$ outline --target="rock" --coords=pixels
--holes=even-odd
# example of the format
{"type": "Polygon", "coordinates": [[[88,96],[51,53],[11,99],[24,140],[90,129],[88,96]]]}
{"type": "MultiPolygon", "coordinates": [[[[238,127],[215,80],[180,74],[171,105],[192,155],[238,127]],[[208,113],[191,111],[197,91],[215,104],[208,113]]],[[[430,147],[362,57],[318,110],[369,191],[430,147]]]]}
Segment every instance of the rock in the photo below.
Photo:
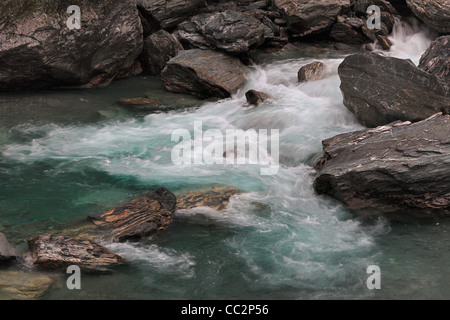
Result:
{"type": "Polygon", "coordinates": [[[148,236],[158,231],[165,229],[172,222],[174,212],[176,208],[176,197],[168,190],[162,187],[155,191],[151,191],[141,196],[130,201],[126,204],[103,213],[99,215],[95,215],[88,217],[92,222],[105,230],[102,237],[104,239],[109,239],[115,241],[123,242],[127,240],[133,240],[148,236]]]}
{"type": "Polygon", "coordinates": [[[390,50],[391,46],[392,48],[392,43],[389,39],[389,38],[383,35],[377,35],[378,44],[384,49],[382,50],[390,50]]]}
{"type": "Polygon", "coordinates": [[[0,300],[34,300],[40,298],[45,295],[48,291],[54,287],[58,276],[34,272],[27,272],[16,270],[8,270],[0,272],[0,300]]]}
{"type": "Polygon", "coordinates": [[[143,67],[143,71],[149,74],[158,75],[162,72],[166,65],[169,60],[177,55],[180,50],[184,50],[182,46],[176,37],[164,30],[161,30],[147,37],[144,42],[144,48],[142,54],[140,58],[143,67]]]}
{"type": "Polygon", "coordinates": [[[450,33],[450,1],[446,0],[406,0],[408,6],[414,14],[417,17],[439,33],[446,34],[450,33]]]}
{"type": "Polygon", "coordinates": [[[138,14],[135,1],[105,0],[93,1],[78,1],[82,14],[80,30],[70,30],[66,25],[69,15],[65,12],[70,3],[65,6],[58,2],[47,0],[41,0],[37,6],[24,1],[2,0],[0,6],[0,59],[2,66],[0,70],[0,91],[31,87],[33,88],[71,86],[90,86],[107,84],[114,79],[128,75],[132,72],[137,58],[142,50],[142,27],[138,14]]]}
{"type": "Polygon", "coordinates": [[[265,26],[260,21],[249,16],[235,11],[226,11],[222,12],[218,12],[201,14],[193,17],[187,22],[180,25],[177,35],[182,43],[188,43],[191,47],[203,49],[217,49],[232,54],[241,54],[259,46],[264,43],[265,35],[265,26]]]}
{"type": "Polygon", "coordinates": [[[68,237],[57,235],[45,235],[29,239],[28,243],[33,265],[42,270],[50,271],[51,270],[65,271],[69,266],[74,265],[78,266],[82,270],[88,272],[110,272],[111,268],[121,263],[123,259],[102,246],[87,240],[79,240],[68,237]]]}
{"type": "Polygon", "coordinates": [[[263,92],[258,91],[254,90],[248,90],[250,91],[246,92],[246,97],[247,101],[250,105],[257,106],[263,102],[267,100],[273,99],[270,95],[263,92]]]}
{"type": "Polygon", "coordinates": [[[187,191],[177,197],[177,210],[187,210],[192,209],[198,207],[208,207],[213,209],[217,211],[221,211],[225,210],[232,196],[242,193],[237,188],[225,186],[223,187],[218,187],[206,188],[197,190],[193,190],[187,191]]]}
{"type": "Polygon", "coordinates": [[[0,233],[0,265],[9,263],[17,258],[17,253],[15,249],[11,246],[6,238],[3,233],[0,233]]]}
{"type": "Polygon", "coordinates": [[[449,82],[450,82],[450,36],[442,36],[433,42],[428,49],[423,55],[420,61],[419,68],[429,73],[442,78],[449,82]]]}
{"type": "Polygon", "coordinates": [[[351,4],[350,0],[273,0],[273,6],[282,13],[289,29],[293,33],[299,36],[303,36],[315,33],[320,33],[331,29],[337,18],[337,17],[341,12],[350,8],[351,4]]]}
{"type": "Polygon", "coordinates": [[[193,49],[191,50],[180,51],[178,55],[170,60],[161,75],[163,81],[167,90],[174,92],[191,93],[203,98],[215,97],[220,98],[227,98],[236,93],[247,81],[246,76],[248,68],[242,64],[239,59],[226,54],[208,50],[193,49]]]}
{"type": "Polygon", "coordinates": [[[423,121],[415,123],[405,122],[398,122],[386,126],[368,130],[340,135],[323,142],[324,148],[324,155],[316,167],[319,172],[314,184],[315,190],[320,194],[326,194],[338,200],[353,209],[375,209],[388,213],[401,212],[405,214],[416,212],[421,215],[434,214],[446,217],[450,212],[450,142],[450,115],[437,114],[423,121]]]}
{"type": "Polygon", "coordinates": [[[158,100],[141,97],[137,97],[135,98],[125,98],[118,100],[118,103],[126,107],[128,107],[136,109],[146,109],[156,107],[161,103],[158,100]]]}
{"type": "Polygon", "coordinates": [[[332,28],[330,35],[333,40],[339,42],[351,44],[362,44],[366,41],[362,34],[355,30],[350,24],[344,23],[336,23],[332,28]]]}
{"type": "Polygon", "coordinates": [[[137,0],[137,4],[138,8],[144,17],[151,23],[156,23],[159,28],[168,29],[175,27],[181,22],[185,20],[194,14],[196,10],[204,6],[205,2],[204,0],[137,0]]]}
{"type": "Polygon", "coordinates": [[[449,110],[449,90],[447,85],[437,77],[433,76],[418,68],[409,60],[405,60],[389,57],[384,57],[370,52],[348,56],[339,67],[339,75],[341,79],[341,88],[344,98],[344,105],[357,116],[358,120],[364,125],[370,127],[385,125],[398,120],[405,121],[418,121],[423,120],[443,110],[449,110]]]}
{"type": "Polygon", "coordinates": [[[324,63],[317,61],[316,61],[312,63],[304,66],[299,70],[298,75],[298,82],[301,83],[309,81],[314,81],[324,79],[328,77],[328,75],[326,71],[327,69],[326,65],[324,63]]]}

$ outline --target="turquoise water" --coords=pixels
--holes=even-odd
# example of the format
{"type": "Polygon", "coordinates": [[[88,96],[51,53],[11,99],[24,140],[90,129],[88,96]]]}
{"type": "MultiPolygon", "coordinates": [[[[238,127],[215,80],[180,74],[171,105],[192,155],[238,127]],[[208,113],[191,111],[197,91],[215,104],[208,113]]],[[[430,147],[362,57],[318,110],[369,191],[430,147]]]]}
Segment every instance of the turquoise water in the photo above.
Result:
{"type": "MultiPolygon", "coordinates": [[[[315,194],[312,186],[315,175],[313,164],[322,151],[321,141],[337,134],[361,129],[355,118],[342,104],[337,68],[343,57],[320,59],[328,65],[332,76],[327,79],[302,85],[296,84],[296,73],[302,65],[312,62],[314,58],[298,57],[253,68],[246,86],[234,97],[216,102],[202,102],[190,97],[165,93],[159,79],[140,77],[117,82],[105,89],[10,94],[0,97],[8,108],[17,104],[12,116],[2,114],[0,132],[0,229],[14,245],[24,249],[28,237],[54,232],[85,219],[87,215],[119,205],[139,194],[162,185],[176,192],[214,184],[235,186],[244,192],[234,197],[225,213],[203,208],[177,212],[174,223],[152,240],[139,243],[104,243],[110,249],[126,258],[128,263],[109,276],[82,275],[82,291],[69,291],[62,283],[43,299],[295,299],[430,298],[450,299],[448,268],[449,262],[450,223],[445,220],[395,222],[380,218],[361,219],[332,199],[315,194]],[[276,176],[262,176],[257,165],[173,165],[171,152],[176,143],[171,140],[172,131],[179,129],[193,130],[194,121],[202,121],[206,129],[280,129],[280,170],[276,176]],[[121,108],[114,102],[121,97],[146,96],[161,100],[163,108],[152,111],[137,111],[121,108]],[[267,92],[276,99],[255,108],[246,108],[244,94],[249,88],[267,92]],[[367,266],[379,265],[382,272],[382,290],[367,290],[367,266]]],[[[425,34],[419,37],[420,47],[409,51],[411,59],[416,61],[429,41],[425,34]]]]}

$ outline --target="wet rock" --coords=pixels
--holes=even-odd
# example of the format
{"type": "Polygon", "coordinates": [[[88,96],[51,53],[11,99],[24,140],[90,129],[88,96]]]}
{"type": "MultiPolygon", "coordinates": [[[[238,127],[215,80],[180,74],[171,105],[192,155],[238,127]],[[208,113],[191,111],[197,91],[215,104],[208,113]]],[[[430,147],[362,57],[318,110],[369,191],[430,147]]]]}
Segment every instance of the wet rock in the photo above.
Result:
{"type": "Polygon", "coordinates": [[[69,17],[66,11],[71,2],[64,5],[59,2],[48,0],[39,1],[39,5],[31,5],[26,1],[2,0],[0,6],[0,60],[2,65],[0,69],[0,91],[32,87],[90,86],[107,84],[114,79],[132,74],[135,62],[142,50],[142,27],[138,14],[135,1],[106,0],[92,1],[81,1],[76,4],[80,6],[82,16],[80,29],[70,30],[66,24],[69,17]]]}
{"type": "Polygon", "coordinates": [[[274,7],[281,12],[287,22],[287,26],[291,32],[299,36],[304,36],[310,34],[323,32],[329,30],[336,21],[337,16],[342,12],[349,9],[351,5],[350,0],[274,0],[273,3],[274,7]]]}
{"type": "Polygon", "coordinates": [[[333,40],[339,42],[351,44],[363,44],[366,40],[364,36],[353,28],[350,24],[346,23],[336,23],[332,28],[330,35],[333,40]]]}
{"type": "Polygon", "coordinates": [[[246,92],[246,97],[247,101],[250,105],[257,106],[263,102],[267,100],[269,100],[273,99],[270,95],[263,92],[258,91],[254,90],[248,90],[250,91],[246,92]]]}
{"type": "Polygon", "coordinates": [[[226,209],[232,196],[242,193],[237,188],[225,186],[226,187],[217,187],[207,188],[196,190],[187,191],[182,194],[177,196],[177,210],[187,210],[192,209],[198,207],[208,207],[213,209],[217,211],[222,211],[226,209]]]}
{"type": "Polygon", "coordinates": [[[149,74],[159,75],[166,66],[167,62],[172,58],[176,56],[180,50],[184,50],[182,46],[176,37],[164,30],[161,30],[147,37],[144,42],[144,48],[142,54],[140,58],[143,67],[143,71],[149,74]]]}
{"type": "Polygon", "coordinates": [[[339,75],[341,79],[341,88],[344,98],[344,105],[357,116],[358,120],[364,125],[370,127],[385,125],[398,120],[405,121],[418,121],[423,120],[443,110],[449,110],[449,90],[444,81],[418,68],[409,60],[381,56],[374,53],[363,53],[347,57],[339,67],[339,75]]]}
{"type": "Polygon", "coordinates": [[[0,266],[3,264],[7,264],[11,262],[16,259],[18,255],[17,254],[16,250],[11,246],[6,238],[3,233],[0,233],[0,266]]]}
{"type": "Polygon", "coordinates": [[[181,22],[195,14],[196,10],[204,6],[205,2],[204,0],[137,0],[137,6],[142,14],[150,23],[157,24],[158,27],[165,29],[169,29],[177,26],[181,22]]]}
{"type": "Polygon", "coordinates": [[[417,17],[439,33],[446,34],[450,33],[450,1],[444,0],[406,0],[408,6],[414,14],[417,17]]]}
{"type": "Polygon", "coordinates": [[[328,77],[327,70],[327,68],[325,64],[319,61],[316,61],[312,63],[304,66],[299,70],[298,75],[298,82],[301,83],[309,81],[314,81],[324,79],[328,77]]]}
{"type": "Polygon", "coordinates": [[[89,219],[96,225],[104,230],[102,238],[120,242],[142,238],[164,229],[172,222],[174,213],[176,206],[176,197],[168,190],[162,187],[155,191],[151,191],[139,197],[134,199],[123,205],[98,215],[89,216],[89,219]]]}
{"type": "Polygon", "coordinates": [[[433,42],[428,49],[422,56],[420,61],[419,68],[429,73],[442,78],[450,83],[450,36],[442,36],[433,42]]]}
{"type": "Polygon", "coordinates": [[[143,97],[137,97],[135,98],[126,98],[120,99],[119,98],[118,103],[123,106],[135,109],[147,109],[156,107],[161,103],[157,100],[143,97]]]}
{"type": "Polygon", "coordinates": [[[248,69],[239,59],[226,54],[208,50],[192,49],[190,50],[180,51],[178,55],[170,60],[161,75],[163,81],[167,90],[174,92],[187,93],[191,93],[203,98],[215,97],[220,98],[227,98],[236,93],[247,81],[246,76],[248,69]]]}
{"type": "Polygon", "coordinates": [[[417,214],[422,215],[433,214],[444,216],[450,213],[450,150],[450,115],[437,114],[425,120],[413,124],[409,122],[399,122],[368,130],[340,135],[324,141],[324,156],[316,166],[319,172],[314,184],[315,190],[320,194],[326,194],[338,200],[353,209],[374,209],[387,213],[401,212],[405,214],[417,214]]]}
{"type": "Polygon", "coordinates": [[[0,300],[33,300],[41,298],[55,286],[59,276],[34,272],[27,272],[16,270],[7,270],[0,272],[0,300]]]}
{"type": "Polygon", "coordinates": [[[264,43],[265,35],[265,28],[261,21],[239,12],[233,11],[226,11],[222,12],[218,12],[201,14],[193,17],[187,22],[180,25],[177,33],[180,40],[183,44],[187,43],[190,47],[204,49],[217,49],[232,54],[241,54],[259,46],[264,43]]]}
{"type": "Polygon", "coordinates": [[[390,50],[391,46],[392,48],[392,43],[389,39],[389,38],[383,35],[377,35],[378,44],[384,49],[382,50],[390,50]]]}
{"type": "Polygon", "coordinates": [[[65,271],[69,266],[74,265],[78,266],[82,270],[88,272],[110,272],[111,268],[119,264],[123,261],[121,257],[113,253],[107,249],[93,242],[86,240],[78,240],[73,238],[57,235],[45,235],[29,239],[28,243],[33,265],[42,270],[52,270],[65,271]]]}

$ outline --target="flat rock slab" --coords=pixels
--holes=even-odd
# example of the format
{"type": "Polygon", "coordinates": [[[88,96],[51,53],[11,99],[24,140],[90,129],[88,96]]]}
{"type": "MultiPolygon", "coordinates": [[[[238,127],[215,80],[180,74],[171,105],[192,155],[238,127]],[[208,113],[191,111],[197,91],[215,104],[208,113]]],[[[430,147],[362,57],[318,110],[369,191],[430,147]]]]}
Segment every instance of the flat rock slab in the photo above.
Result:
{"type": "Polygon", "coordinates": [[[105,239],[122,242],[128,240],[137,239],[148,236],[153,233],[166,228],[172,222],[177,200],[175,196],[165,188],[160,188],[155,191],[151,191],[139,197],[134,199],[123,205],[98,215],[90,216],[89,219],[97,226],[104,228],[102,238],[105,239]]]}
{"type": "Polygon", "coordinates": [[[227,98],[234,94],[246,83],[247,79],[248,68],[237,58],[226,54],[208,50],[193,49],[180,51],[177,56],[173,58],[167,63],[167,67],[162,72],[161,76],[167,90],[172,92],[189,93],[194,94],[202,98],[208,98],[212,97],[221,98],[227,98]]]}
{"type": "Polygon", "coordinates": [[[450,115],[437,114],[423,121],[415,123],[405,122],[400,122],[373,129],[340,135],[324,141],[324,154],[315,167],[320,171],[314,183],[315,190],[320,194],[327,194],[354,209],[374,208],[386,212],[399,212],[429,215],[448,216],[450,209],[450,115]]]}
{"type": "Polygon", "coordinates": [[[111,268],[123,262],[122,258],[103,247],[93,242],[86,240],[79,240],[65,236],[55,235],[44,235],[38,237],[29,239],[28,243],[33,265],[42,270],[55,270],[65,271],[69,266],[76,265],[82,270],[89,272],[110,272],[111,268]]]}
{"type": "Polygon", "coordinates": [[[225,210],[229,203],[231,197],[241,193],[239,189],[232,187],[224,186],[226,187],[213,187],[208,189],[187,191],[177,197],[177,210],[187,210],[192,209],[198,207],[208,207],[213,209],[217,211],[221,211],[225,210]]]}

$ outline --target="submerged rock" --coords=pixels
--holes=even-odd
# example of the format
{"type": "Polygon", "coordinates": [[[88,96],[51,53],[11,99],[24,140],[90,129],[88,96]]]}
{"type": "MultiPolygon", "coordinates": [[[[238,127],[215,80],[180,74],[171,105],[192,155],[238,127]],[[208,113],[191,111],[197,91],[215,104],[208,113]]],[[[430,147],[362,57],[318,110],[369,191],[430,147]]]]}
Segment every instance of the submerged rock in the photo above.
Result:
{"type": "Polygon", "coordinates": [[[34,300],[42,297],[54,287],[58,277],[55,275],[33,272],[27,272],[16,270],[8,270],[0,272],[0,300],[34,300]]]}
{"type": "Polygon", "coordinates": [[[426,119],[432,115],[442,111],[449,112],[449,88],[441,79],[425,72],[417,67],[409,60],[405,60],[389,57],[384,57],[374,53],[365,53],[348,56],[339,67],[339,74],[341,81],[341,88],[344,98],[344,105],[357,116],[358,120],[365,126],[373,127],[384,125],[398,120],[405,121],[418,121],[426,119]]]}
{"type": "Polygon", "coordinates": [[[177,197],[177,210],[187,210],[192,209],[198,207],[208,207],[213,209],[217,211],[221,211],[225,210],[229,203],[231,197],[241,193],[239,189],[232,187],[214,187],[206,189],[194,190],[185,192],[177,197]]]}
{"type": "Polygon", "coordinates": [[[138,14],[135,1],[104,0],[94,1],[80,1],[81,17],[81,28],[72,30],[66,25],[69,15],[65,12],[70,4],[64,5],[57,1],[43,0],[37,5],[30,5],[29,1],[2,0],[0,4],[0,65],[0,91],[30,87],[88,86],[106,84],[116,78],[131,74],[136,60],[142,50],[142,27],[138,14]]]}
{"type": "Polygon", "coordinates": [[[28,243],[33,265],[42,270],[56,270],[65,271],[69,266],[76,265],[83,271],[96,272],[109,272],[110,268],[117,265],[123,261],[121,257],[113,253],[107,249],[93,242],[86,240],[79,240],[65,236],[55,235],[44,235],[38,237],[29,239],[28,243]]]}
{"type": "Polygon", "coordinates": [[[263,102],[267,100],[273,99],[270,95],[263,92],[258,91],[254,90],[248,90],[250,91],[246,92],[246,97],[247,101],[250,105],[257,106],[263,102]]]}
{"type": "Polygon", "coordinates": [[[118,103],[123,106],[136,109],[145,109],[157,107],[160,103],[158,100],[146,98],[144,97],[137,97],[135,98],[126,98],[120,99],[119,98],[118,103]]]}
{"type": "Polygon", "coordinates": [[[435,30],[440,33],[446,34],[450,33],[450,1],[446,0],[406,0],[408,6],[415,15],[429,26],[435,30]]]}
{"type": "Polygon", "coordinates": [[[5,264],[7,264],[16,259],[18,255],[17,254],[16,250],[11,246],[6,238],[3,233],[0,233],[0,265],[5,264]]]}
{"type": "Polygon", "coordinates": [[[140,197],[136,198],[121,206],[98,215],[90,216],[89,219],[96,225],[104,229],[102,236],[103,239],[108,239],[121,242],[128,240],[138,239],[150,235],[155,232],[166,228],[172,222],[177,200],[174,194],[165,188],[160,188],[155,191],[151,191],[140,197]]]}
{"type": "Polygon", "coordinates": [[[422,56],[420,61],[419,68],[429,73],[442,78],[450,83],[450,35],[448,36],[443,36],[439,38],[432,43],[428,49],[422,56]]]}
{"type": "Polygon", "coordinates": [[[316,61],[312,63],[304,66],[298,71],[298,82],[301,83],[309,81],[314,81],[324,79],[328,76],[327,71],[326,73],[327,68],[325,64],[319,61],[316,61]]]}
{"type": "Polygon", "coordinates": [[[247,81],[246,76],[248,69],[238,58],[230,56],[226,54],[208,50],[193,49],[180,51],[178,55],[170,60],[161,75],[163,81],[167,90],[174,92],[187,93],[191,93],[203,98],[215,97],[220,98],[227,98],[236,93],[247,81]]]}
{"type": "Polygon", "coordinates": [[[423,121],[415,123],[405,122],[398,122],[385,126],[358,132],[344,134],[324,141],[324,156],[315,167],[320,171],[314,183],[315,190],[320,194],[327,194],[354,209],[374,208],[386,212],[393,212],[400,211],[407,213],[413,211],[424,215],[431,213],[441,216],[447,216],[450,212],[450,115],[437,114],[423,121]]]}

